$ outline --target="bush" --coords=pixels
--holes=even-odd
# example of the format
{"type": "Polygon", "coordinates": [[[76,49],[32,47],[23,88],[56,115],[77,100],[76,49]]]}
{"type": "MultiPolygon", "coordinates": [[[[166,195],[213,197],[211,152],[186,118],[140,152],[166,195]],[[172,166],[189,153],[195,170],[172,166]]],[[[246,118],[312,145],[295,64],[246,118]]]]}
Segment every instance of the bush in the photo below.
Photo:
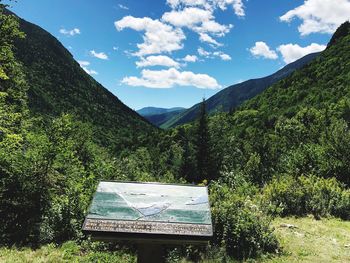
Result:
{"type": "Polygon", "coordinates": [[[273,229],[270,228],[270,222],[266,216],[260,211],[259,207],[252,202],[248,196],[238,194],[240,189],[232,189],[225,185],[216,184],[211,186],[212,217],[214,230],[214,236],[213,245],[221,247],[227,255],[238,259],[242,259],[259,256],[263,253],[270,252],[275,252],[278,247],[278,243],[276,238],[273,233],[273,229]]]}
{"type": "Polygon", "coordinates": [[[281,216],[294,215],[299,216],[303,216],[309,213],[313,214],[317,218],[324,216],[335,216],[344,219],[350,218],[350,191],[345,189],[345,187],[338,181],[334,178],[325,179],[314,176],[301,176],[297,178],[290,176],[283,176],[285,177],[275,178],[263,191],[263,199],[265,203],[271,204],[269,212],[278,214],[281,216]]]}

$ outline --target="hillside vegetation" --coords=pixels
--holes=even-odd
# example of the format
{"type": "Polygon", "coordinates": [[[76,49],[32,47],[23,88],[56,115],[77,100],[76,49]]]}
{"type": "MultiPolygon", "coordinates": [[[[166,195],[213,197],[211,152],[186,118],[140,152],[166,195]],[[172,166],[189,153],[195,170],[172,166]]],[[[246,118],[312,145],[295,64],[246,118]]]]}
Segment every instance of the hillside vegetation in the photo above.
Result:
{"type": "MultiPolygon", "coordinates": [[[[207,110],[210,115],[221,112],[229,112],[238,107],[246,101],[263,92],[267,88],[277,82],[287,77],[296,70],[301,68],[306,65],[316,57],[317,57],[319,53],[312,53],[286,66],[272,75],[263,78],[253,79],[227,87],[211,97],[207,101],[207,110]]],[[[196,119],[199,113],[200,102],[189,109],[171,117],[160,124],[160,127],[165,128],[165,129],[192,122],[196,119]]]]}
{"type": "Polygon", "coordinates": [[[97,82],[82,69],[67,49],[53,36],[39,27],[19,18],[20,30],[26,34],[26,37],[15,41],[15,45],[14,49],[16,58],[23,66],[23,70],[26,76],[28,88],[28,104],[30,112],[35,116],[46,117],[57,117],[63,114],[72,114],[79,120],[86,123],[90,123],[94,134],[94,140],[103,146],[107,146],[115,152],[120,152],[124,148],[129,148],[142,143],[146,134],[156,130],[149,123],[135,112],[123,104],[119,99],[97,82]]]}
{"type": "MultiPolygon", "coordinates": [[[[44,258],[53,254],[58,258],[104,261],[134,260],[134,247],[117,244],[92,243],[80,230],[98,180],[146,181],[208,184],[215,233],[208,247],[188,247],[168,248],[168,258],[176,262],[212,260],[216,262],[273,258],[284,253],[289,249],[273,228],[273,218],[310,215],[321,223],[328,218],[335,218],[342,229],[347,229],[347,223],[339,220],[350,220],[350,93],[350,22],[345,23],[337,30],[328,48],[309,64],[269,88],[230,113],[221,113],[208,117],[205,100],[201,105],[198,121],[167,131],[156,130],[96,83],[73,61],[68,52],[55,39],[47,38],[54,43],[43,47],[52,56],[63,60],[57,64],[35,47],[47,33],[8,14],[1,4],[0,9],[0,229],[0,259],[4,261],[19,257],[44,258]],[[33,52],[38,59],[29,57],[34,54],[23,54],[33,52]],[[105,103],[112,108],[105,109],[105,103]],[[20,30],[20,23],[25,34],[20,30]]],[[[348,254],[341,254],[338,259],[346,258],[348,254]]],[[[347,242],[347,237],[342,236],[342,242],[347,242]]]]}

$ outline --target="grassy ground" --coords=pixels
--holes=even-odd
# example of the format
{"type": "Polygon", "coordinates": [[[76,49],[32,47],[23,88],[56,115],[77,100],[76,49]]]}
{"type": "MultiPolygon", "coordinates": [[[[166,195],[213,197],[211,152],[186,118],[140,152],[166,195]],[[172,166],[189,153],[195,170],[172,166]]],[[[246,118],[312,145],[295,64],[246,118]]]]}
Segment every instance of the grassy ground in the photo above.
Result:
{"type": "Polygon", "coordinates": [[[20,249],[16,249],[0,248],[0,263],[88,263],[92,262],[101,263],[134,263],[136,260],[135,256],[129,254],[122,251],[112,253],[110,252],[94,252],[90,249],[86,250],[80,246],[73,242],[68,242],[57,248],[55,245],[47,245],[40,248],[41,249],[34,250],[27,248],[20,249]]]}
{"type": "Polygon", "coordinates": [[[319,263],[340,262],[345,263],[350,262],[350,222],[346,222],[335,219],[325,219],[317,221],[310,217],[301,219],[289,218],[277,219],[273,222],[276,234],[284,251],[284,255],[265,260],[262,262],[315,262],[319,263]],[[291,228],[281,227],[281,224],[291,224],[296,226],[296,228],[291,228]]]}
{"type": "MultiPolygon", "coordinates": [[[[271,257],[267,257],[257,260],[251,260],[248,262],[274,263],[281,262],[313,262],[322,263],[337,262],[346,263],[350,262],[350,222],[346,222],[335,219],[325,219],[317,221],[312,218],[279,218],[274,221],[275,232],[283,249],[283,254],[271,257]],[[295,226],[295,228],[281,227],[282,224],[289,224],[295,226]]],[[[122,252],[108,253],[110,252],[93,252],[86,250],[72,242],[68,242],[60,247],[56,247],[53,245],[48,245],[36,250],[26,249],[12,249],[0,248],[0,263],[45,263],[50,262],[54,263],[77,262],[106,262],[127,263],[135,262],[135,256],[122,252]]],[[[218,262],[218,261],[203,261],[206,263],[218,262]]]]}

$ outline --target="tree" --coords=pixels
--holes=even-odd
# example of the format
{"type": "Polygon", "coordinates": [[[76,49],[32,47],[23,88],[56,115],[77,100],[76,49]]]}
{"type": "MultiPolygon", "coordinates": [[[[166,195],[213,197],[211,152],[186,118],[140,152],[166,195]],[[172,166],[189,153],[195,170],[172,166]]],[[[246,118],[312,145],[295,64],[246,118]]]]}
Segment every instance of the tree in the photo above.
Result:
{"type": "Polygon", "coordinates": [[[209,180],[215,179],[215,172],[213,168],[213,160],[211,150],[212,150],[211,145],[210,134],[208,124],[208,118],[206,108],[206,102],[203,98],[200,108],[196,138],[197,148],[197,161],[198,177],[198,181],[209,180]]]}

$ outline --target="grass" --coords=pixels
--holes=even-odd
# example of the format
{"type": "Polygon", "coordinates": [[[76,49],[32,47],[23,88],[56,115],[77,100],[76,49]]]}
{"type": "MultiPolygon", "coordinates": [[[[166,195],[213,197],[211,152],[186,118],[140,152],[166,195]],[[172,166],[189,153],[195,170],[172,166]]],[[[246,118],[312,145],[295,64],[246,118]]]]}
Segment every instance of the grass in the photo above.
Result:
{"type": "Polygon", "coordinates": [[[44,246],[39,249],[35,250],[28,248],[24,248],[20,249],[16,248],[0,248],[0,262],[3,263],[88,263],[92,262],[101,263],[132,263],[136,261],[135,256],[127,253],[125,251],[113,252],[91,250],[93,249],[85,250],[83,247],[79,246],[74,242],[65,242],[62,246],[58,247],[52,244],[44,246]]]}
{"type": "Polygon", "coordinates": [[[347,222],[336,219],[329,219],[315,220],[311,217],[305,218],[279,218],[274,221],[275,232],[283,249],[283,252],[281,256],[263,260],[262,262],[270,263],[285,262],[315,262],[319,263],[340,262],[345,263],[350,261],[350,222],[347,222]],[[295,225],[297,228],[291,228],[281,227],[282,223],[295,225]]]}
{"type": "MultiPolygon", "coordinates": [[[[343,221],[336,219],[329,219],[315,220],[310,216],[305,218],[278,218],[273,221],[275,232],[280,242],[283,251],[280,255],[266,256],[257,260],[249,260],[249,262],[269,263],[300,262],[310,262],[325,263],[334,262],[345,263],[350,262],[350,222],[343,221]],[[291,228],[281,227],[281,224],[288,224],[293,225],[297,228],[291,228]]],[[[47,245],[35,250],[27,248],[20,249],[14,248],[0,248],[0,263],[41,263],[92,262],[101,263],[106,262],[127,263],[136,262],[135,256],[124,251],[110,252],[99,249],[87,249],[78,245],[73,242],[68,242],[59,247],[52,245],[47,245]]],[[[221,261],[215,260],[204,260],[203,263],[215,263],[221,261]]],[[[183,263],[188,262],[183,259],[183,263]]]]}

